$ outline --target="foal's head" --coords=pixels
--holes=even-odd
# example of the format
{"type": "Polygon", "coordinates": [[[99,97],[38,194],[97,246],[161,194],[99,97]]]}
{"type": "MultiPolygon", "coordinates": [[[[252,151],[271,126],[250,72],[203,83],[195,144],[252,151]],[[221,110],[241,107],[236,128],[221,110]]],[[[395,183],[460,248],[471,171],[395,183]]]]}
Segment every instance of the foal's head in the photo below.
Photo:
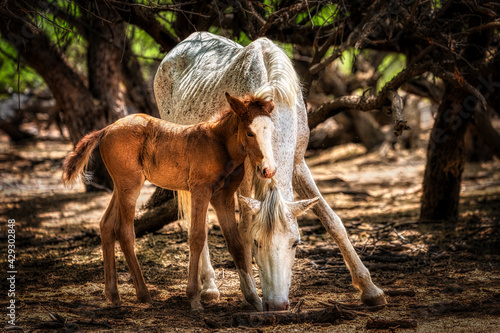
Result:
{"type": "Polygon", "coordinates": [[[241,121],[238,130],[238,140],[242,145],[247,153],[251,163],[256,168],[259,178],[272,178],[276,172],[276,166],[273,155],[272,142],[272,137],[274,125],[271,119],[271,113],[274,108],[274,102],[257,98],[253,96],[248,96],[242,99],[235,98],[226,92],[226,96],[231,108],[239,117],[241,121]]]}

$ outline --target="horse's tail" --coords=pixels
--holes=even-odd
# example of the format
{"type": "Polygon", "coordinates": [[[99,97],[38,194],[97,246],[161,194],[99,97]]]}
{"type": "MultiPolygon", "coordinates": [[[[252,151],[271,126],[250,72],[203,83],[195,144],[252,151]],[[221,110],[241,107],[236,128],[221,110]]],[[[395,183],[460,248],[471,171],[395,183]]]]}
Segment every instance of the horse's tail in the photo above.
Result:
{"type": "Polygon", "coordinates": [[[83,137],[77,144],[75,148],[71,154],[66,158],[63,164],[63,169],[62,180],[63,184],[67,185],[71,185],[82,172],[87,165],[89,159],[92,152],[96,147],[100,141],[105,132],[106,128],[98,131],[92,132],[83,137]]]}
{"type": "Polygon", "coordinates": [[[188,233],[189,233],[191,221],[191,193],[187,191],[177,191],[178,209],[179,213],[179,217],[180,219],[184,219],[187,221],[188,227],[188,233]]]}

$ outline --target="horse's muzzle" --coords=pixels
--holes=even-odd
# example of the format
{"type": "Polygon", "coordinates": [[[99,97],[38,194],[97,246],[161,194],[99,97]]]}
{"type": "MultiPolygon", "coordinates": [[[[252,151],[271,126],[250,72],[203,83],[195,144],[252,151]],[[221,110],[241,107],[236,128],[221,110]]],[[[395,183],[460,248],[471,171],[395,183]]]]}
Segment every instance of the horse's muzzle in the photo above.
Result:
{"type": "Polygon", "coordinates": [[[289,302],[288,300],[280,302],[274,302],[270,300],[266,300],[265,302],[264,300],[264,311],[285,311],[289,309],[289,302]]]}

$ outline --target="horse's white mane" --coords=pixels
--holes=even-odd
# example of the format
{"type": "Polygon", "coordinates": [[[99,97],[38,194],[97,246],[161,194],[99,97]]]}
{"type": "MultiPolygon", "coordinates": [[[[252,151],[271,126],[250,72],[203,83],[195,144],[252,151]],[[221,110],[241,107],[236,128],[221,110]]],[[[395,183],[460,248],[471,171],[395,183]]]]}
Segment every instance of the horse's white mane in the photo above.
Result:
{"type": "Polygon", "coordinates": [[[269,251],[273,235],[277,227],[286,228],[286,212],[285,203],[274,179],[266,180],[258,179],[255,173],[253,183],[255,187],[255,199],[262,201],[261,209],[253,218],[252,226],[250,231],[253,238],[259,242],[259,251],[269,251]]]}
{"type": "Polygon", "coordinates": [[[273,99],[274,102],[278,104],[282,103],[293,109],[300,91],[300,86],[298,77],[291,61],[282,49],[268,39],[266,38],[260,38],[253,43],[260,43],[262,46],[264,62],[268,75],[268,83],[260,88],[255,92],[255,96],[264,99],[273,99]]]}

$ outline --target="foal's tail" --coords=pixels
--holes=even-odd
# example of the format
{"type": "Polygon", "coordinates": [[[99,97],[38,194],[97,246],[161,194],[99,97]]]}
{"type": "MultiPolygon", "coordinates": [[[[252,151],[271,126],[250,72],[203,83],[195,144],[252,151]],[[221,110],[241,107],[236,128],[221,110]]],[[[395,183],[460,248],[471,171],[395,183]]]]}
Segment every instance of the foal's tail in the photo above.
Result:
{"type": "Polygon", "coordinates": [[[187,191],[178,191],[177,194],[178,204],[179,218],[184,219],[186,219],[188,226],[188,233],[190,232],[191,216],[191,193],[187,191]]]}
{"type": "Polygon", "coordinates": [[[104,129],[97,131],[92,132],[83,137],[77,144],[74,150],[65,160],[63,164],[63,169],[62,180],[63,184],[68,185],[72,184],[81,173],[86,166],[92,152],[98,144],[105,132],[105,127],[104,129]]]}

